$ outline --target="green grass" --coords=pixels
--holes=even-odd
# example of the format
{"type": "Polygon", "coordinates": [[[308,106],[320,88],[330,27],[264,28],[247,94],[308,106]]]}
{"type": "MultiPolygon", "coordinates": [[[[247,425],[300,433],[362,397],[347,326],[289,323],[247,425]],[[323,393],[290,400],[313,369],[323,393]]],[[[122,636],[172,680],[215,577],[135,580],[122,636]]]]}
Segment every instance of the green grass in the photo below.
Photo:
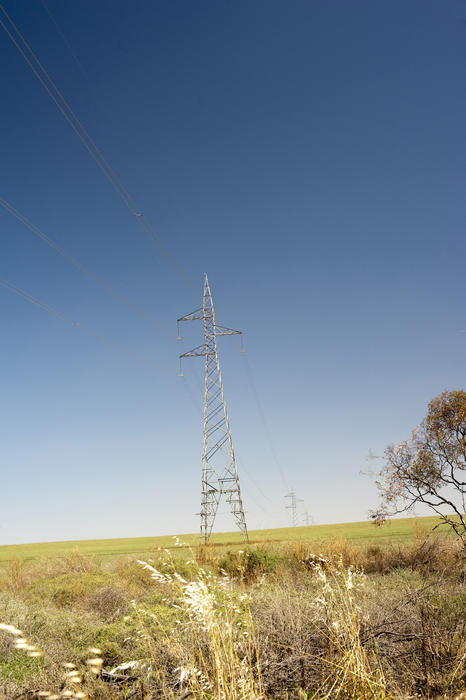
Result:
{"type": "Polygon", "coordinates": [[[0,680],[5,681],[14,681],[18,683],[23,683],[36,675],[40,671],[44,664],[42,658],[31,658],[20,652],[15,651],[7,658],[0,658],[0,680]]]}
{"type": "MultiPolygon", "coordinates": [[[[408,541],[420,532],[429,532],[438,521],[438,517],[407,518],[395,519],[382,527],[376,527],[370,522],[358,522],[337,524],[249,531],[250,543],[257,544],[268,542],[281,542],[297,540],[311,541],[315,540],[344,539],[369,542],[408,541]]],[[[54,558],[68,555],[77,552],[87,555],[95,555],[99,557],[115,557],[152,552],[159,547],[164,548],[174,548],[174,540],[172,536],[149,537],[36,543],[0,546],[0,566],[14,560],[32,560],[40,558],[54,558]]],[[[211,541],[212,545],[242,545],[240,532],[214,533],[211,541]]],[[[196,546],[200,540],[198,534],[180,535],[180,540],[190,546],[196,546]]]]}

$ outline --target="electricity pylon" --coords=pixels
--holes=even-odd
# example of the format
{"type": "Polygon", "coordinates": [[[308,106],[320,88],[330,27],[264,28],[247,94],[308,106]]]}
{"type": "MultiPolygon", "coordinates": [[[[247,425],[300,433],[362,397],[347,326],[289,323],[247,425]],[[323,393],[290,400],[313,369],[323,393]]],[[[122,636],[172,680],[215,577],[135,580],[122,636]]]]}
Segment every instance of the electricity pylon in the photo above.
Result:
{"type": "Polygon", "coordinates": [[[224,494],[245,542],[248,542],[248,535],[227,411],[225,401],[217,348],[217,336],[230,335],[242,335],[241,331],[233,330],[216,324],[214,307],[207,274],[205,274],[202,307],[178,319],[178,339],[180,339],[179,324],[183,321],[202,320],[204,329],[204,343],[190,351],[180,355],[180,373],[182,377],[182,358],[205,356],[205,376],[202,467],[201,516],[200,532],[201,540],[206,543],[210,536],[217,512],[221,495],[224,494]]]}
{"type": "Polygon", "coordinates": [[[314,524],[314,519],[312,515],[311,516],[307,510],[303,515],[303,521],[307,526],[311,526],[309,525],[314,524]]]}
{"type": "Polygon", "coordinates": [[[292,524],[295,528],[298,524],[297,511],[297,502],[303,502],[303,499],[298,499],[293,488],[289,493],[284,496],[291,499],[290,504],[286,506],[286,509],[292,509],[292,524]]]}

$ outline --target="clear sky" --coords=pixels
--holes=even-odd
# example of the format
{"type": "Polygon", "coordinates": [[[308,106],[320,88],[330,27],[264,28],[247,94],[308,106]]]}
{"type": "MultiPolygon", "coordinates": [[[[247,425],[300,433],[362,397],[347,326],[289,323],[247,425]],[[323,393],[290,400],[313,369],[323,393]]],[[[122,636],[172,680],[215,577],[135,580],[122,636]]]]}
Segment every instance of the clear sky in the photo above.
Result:
{"type": "MultiPolygon", "coordinates": [[[[199,529],[202,359],[185,361],[185,380],[178,378],[177,354],[201,343],[201,326],[185,323],[185,346],[176,342],[176,318],[200,306],[204,271],[208,273],[219,323],[244,331],[247,356],[267,427],[263,424],[236,336],[219,340],[225,389],[249,528],[288,525],[284,494],[292,486],[317,523],[362,520],[377,500],[371,480],[360,476],[369,449],[380,455],[386,444],[405,438],[424,415],[428,401],[443,390],[465,388],[466,333],[465,288],[466,2],[454,0],[225,1],[123,0],[4,0],[4,7],[191,282],[185,286],[122,203],[8,37],[0,27],[1,104],[0,195],[105,282],[156,320],[147,322],[84,275],[0,207],[0,276],[71,318],[150,361],[127,355],[0,287],[1,342],[1,478],[0,543],[193,532],[199,529]]],[[[232,530],[232,521],[222,514],[217,527],[232,530]]]]}

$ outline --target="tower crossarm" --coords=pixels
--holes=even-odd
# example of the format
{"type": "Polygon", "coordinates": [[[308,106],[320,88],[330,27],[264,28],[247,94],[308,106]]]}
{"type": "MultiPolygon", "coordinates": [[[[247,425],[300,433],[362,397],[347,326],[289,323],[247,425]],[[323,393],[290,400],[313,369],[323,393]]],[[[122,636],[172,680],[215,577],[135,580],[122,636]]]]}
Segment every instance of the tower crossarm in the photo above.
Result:
{"type": "Polygon", "coordinates": [[[177,319],[177,323],[184,321],[197,320],[201,320],[204,316],[202,307],[190,313],[177,319]]]}
{"type": "Polygon", "coordinates": [[[216,334],[217,336],[230,335],[242,335],[242,331],[236,330],[235,330],[221,326],[217,324],[215,324],[215,328],[216,334]]]}
{"type": "Polygon", "coordinates": [[[195,357],[201,356],[212,355],[215,353],[213,352],[209,352],[206,347],[204,343],[191,350],[184,353],[179,356],[180,358],[195,357]]]}
{"type": "Polygon", "coordinates": [[[181,340],[180,331],[180,323],[184,321],[202,320],[204,317],[204,311],[202,307],[190,313],[177,319],[177,340],[181,340]]]}

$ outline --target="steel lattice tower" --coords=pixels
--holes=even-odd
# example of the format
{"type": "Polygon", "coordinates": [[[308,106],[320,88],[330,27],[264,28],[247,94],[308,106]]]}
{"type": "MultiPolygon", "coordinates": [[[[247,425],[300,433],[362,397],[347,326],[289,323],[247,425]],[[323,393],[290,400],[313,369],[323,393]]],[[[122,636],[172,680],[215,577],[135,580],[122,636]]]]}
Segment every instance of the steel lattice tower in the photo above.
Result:
{"type": "Polygon", "coordinates": [[[289,493],[285,495],[285,498],[290,498],[291,500],[289,505],[285,506],[287,509],[291,509],[292,513],[292,524],[295,528],[298,524],[297,509],[297,502],[303,502],[303,499],[297,498],[293,488],[289,493]]]}
{"type": "Polygon", "coordinates": [[[204,412],[203,431],[201,512],[200,537],[205,544],[209,539],[213,526],[222,494],[224,494],[245,542],[248,542],[248,535],[229,423],[217,350],[217,336],[242,334],[242,332],[221,326],[216,323],[214,307],[207,274],[205,274],[202,307],[178,319],[178,339],[180,339],[179,323],[183,321],[202,320],[204,328],[204,343],[190,351],[180,355],[180,375],[182,376],[182,358],[205,356],[204,412]]]}

